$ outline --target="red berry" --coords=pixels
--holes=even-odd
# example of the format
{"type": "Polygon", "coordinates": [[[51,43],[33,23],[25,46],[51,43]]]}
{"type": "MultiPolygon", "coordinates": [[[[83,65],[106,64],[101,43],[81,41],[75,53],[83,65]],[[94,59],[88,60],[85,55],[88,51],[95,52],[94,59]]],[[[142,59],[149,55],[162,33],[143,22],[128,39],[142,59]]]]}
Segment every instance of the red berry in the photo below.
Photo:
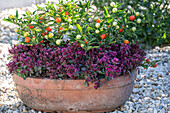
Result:
{"type": "Polygon", "coordinates": [[[85,38],[84,40],[87,45],[87,42],[85,38]]]}
{"type": "Polygon", "coordinates": [[[63,30],[65,28],[61,27],[60,26],[60,30],[63,30]]]}
{"type": "Polygon", "coordinates": [[[119,32],[123,32],[123,29],[120,29],[119,32]]]}
{"type": "Polygon", "coordinates": [[[146,63],[149,63],[151,61],[148,59],[146,59],[146,63]]]}
{"type": "Polygon", "coordinates": [[[41,33],[42,36],[45,36],[45,33],[41,33]]]}
{"type": "Polygon", "coordinates": [[[154,64],[154,68],[158,67],[157,66],[157,64],[154,64]]]}
{"type": "Polygon", "coordinates": [[[40,43],[44,43],[44,40],[41,40],[40,43]]]}
{"type": "Polygon", "coordinates": [[[65,12],[65,15],[69,15],[69,13],[67,12],[65,12]]]}
{"type": "Polygon", "coordinates": [[[106,33],[106,36],[108,36],[108,33],[106,33]]]}
{"type": "Polygon", "coordinates": [[[131,17],[130,15],[130,20],[133,21],[135,20],[135,16],[133,14],[131,17]]]}
{"type": "Polygon", "coordinates": [[[96,21],[98,23],[100,23],[100,19],[98,17],[96,21]]]}
{"type": "Polygon", "coordinates": [[[101,41],[98,42],[101,43],[101,41]]]}
{"type": "Polygon", "coordinates": [[[81,47],[81,44],[79,43],[78,42],[78,47],[82,48],[81,47]]]}
{"type": "Polygon", "coordinates": [[[67,16],[67,19],[69,19],[69,16],[67,16]]]}
{"type": "Polygon", "coordinates": [[[77,5],[74,7],[77,8],[77,5]]]}
{"type": "Polygon", "coordinates": [[[42,21],[39,22],[42,23],[42,21]]]}
{"type": "Polygon", "coordinates": [[[61,7],[58,8],[61,9],[61,7]]]}
{"type": "Polygon", "coordinates": [[[45,29],[49,32],[52,30],[50,29],[52,28],[48,27],[45,29]]]}
{"type": "Polygon", "coordinates": [[[100,37],[101,39],[105,39],[106,37],[105,33],[104,35],[103,33],[100,37]]]}
{"type": "Polygon", "coordinates": [[[124,28],[124,25],[122,25],[122,28],[124,28]]]}
{"type": "Polygon", "coordinates": [[[33,29],[33,26],[29,26],[30,29],[33,29]]]}

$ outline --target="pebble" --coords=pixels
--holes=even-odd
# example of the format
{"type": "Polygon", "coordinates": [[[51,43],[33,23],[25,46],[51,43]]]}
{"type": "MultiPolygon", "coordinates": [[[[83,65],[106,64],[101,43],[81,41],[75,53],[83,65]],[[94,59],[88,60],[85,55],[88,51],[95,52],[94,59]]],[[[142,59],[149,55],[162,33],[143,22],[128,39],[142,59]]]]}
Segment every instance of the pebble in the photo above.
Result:
{"type": "Polygon", "coordinates": [[[153,113],[157,113],[157,111],[158,110],[154,109],[153,113]]]}
{"type": "MultiPolygon", "coordinates": [[[[114,111],[108,113],[170,113],[169,95],[168,90],[169,92],[170,68],[169,69],[170,61],[170,46],[160,47],[158,46],[152,49],[148,50],[147,51],[147,57],[152,61],[153,59],[157,59],[161,60],[156,68],[151,68],[150,66],[148,70],[146,70],[141,67],[139,67],[140,73],[137,77],[132,93],[128,101],[123,105],[119,108],[114,111]]],[[[18,10],[20,15],[26,10],[30,10],[36,6],[31,6],[33,7],[14,8],[3,10],[0,11],[0,113],[45,113],[43,112],[34,110],[26,106],[19,98],[15,88],[14,83],[12,79],[12,75],[8,72],[6,65],[9,61],[8,59],[9,55],[8,49],[10,49],[13,45],[18,43],[17,38],[17,34],[13,31],[16,26],[10,23],[5,22],[1,20],[2,18],[7,17],[11,14],[13,14],[15,10],[18,10]]]]}

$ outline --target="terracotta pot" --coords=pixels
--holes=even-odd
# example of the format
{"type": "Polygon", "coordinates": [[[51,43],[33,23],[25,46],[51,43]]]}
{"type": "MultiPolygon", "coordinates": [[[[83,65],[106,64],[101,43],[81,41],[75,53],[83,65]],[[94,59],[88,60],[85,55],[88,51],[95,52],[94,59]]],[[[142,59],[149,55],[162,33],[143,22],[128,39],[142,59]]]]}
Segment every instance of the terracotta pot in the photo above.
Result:
{"type": "Polygon", "coordinates": [[[134,85],[134,81],[136,78],[137,73],[135,70],[130,77],[130,75],[121,76],[110,81],[107,81],[103,79],[101,81],[103,84],[102,88],[100,88],[96,90],[91,83],[89,85],[91,86],[85,87],[84,82],[84,80],[53,80],[47,79],[33,78],[29,78],[29,77],[25,80],[14,74],[13,77],[14,82],[15,80],[16,88],[17,90],[20,98],[26,105],[34,109],[42,111],[57,111],[72,112],[76,112],[80,111],[84,113],[85,112],[96,112],[111,111],[115,109],[125,103],[128,99],[132,91],[134,85]]]}

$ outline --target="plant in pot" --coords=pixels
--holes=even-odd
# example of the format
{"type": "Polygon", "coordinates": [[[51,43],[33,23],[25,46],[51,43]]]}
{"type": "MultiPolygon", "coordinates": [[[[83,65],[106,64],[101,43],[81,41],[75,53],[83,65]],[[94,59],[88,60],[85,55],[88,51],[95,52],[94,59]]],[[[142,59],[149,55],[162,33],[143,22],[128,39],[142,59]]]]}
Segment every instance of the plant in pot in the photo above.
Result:
{"type": "MultiPolygon", "coordinates": [[[[150,1],[144,0],[114,0],[114,2],[117,2],[123,4],[119,9],[124,9],[124,7],[126,7],[130,10],[126,12],[128,13],[126,14],[130,15],[132,14],[137,17],[136,18],[137,23],[135,24],[133,24],[133,26],[137,26],[137,24],[140,24],[140,26],[136,27],[136,31],[134,31],[138,33],[138,35],[134,35],[130,33],[131,34],[127,37],[130,39],[134,37],[137,37],[138,42],[139,42],[143,43],[143,47],[149,47],[148,46],[153,47],[157,45],[162,45],[169,44],[170,42],[168,29],[170,24],[169,19],[169,14],[168,10],[169,0],[148,0],[150,1]],[[147,46],[145,45],[147,44],[147,46]]],[[[100,8],[99,12],[100,11],[103,11],[103,5],[114,5],[113,0],[101,1],[103,0],[97,0],[93,2],[94,5],[100,8]]],[[[131,28],[130,26],[129,28],[131,28]]]]}
{"type": "MultiPolygon", "coordinates": [[[[83,1],[76,2],[60,1],[60,3],[55,5],[51,4],[46,4],[45,8],[37,6],[37,10],[33,12],[27,12],[19,19],[17,11],[15,16],[11,15],[9,18],[4,20],[18,25],[20,27],[15,29],[18,34],[18,38],[21,42],[8,51],[11,53],[11,60],[7,65],[13,76],[19,96],[24,103],[28,106],[35,109],[45,111],[99,111],[97,112],[108,111],[115,109],[124,103],[129,97],[132,91],[137,72],[137,67],[142,65],[146,68],[149,66],[155,66],[156,60],[155,62],[145,61],[145,53],[136,42],[126,40],[124,35],[122,35],[123,29],[118,29],[120,25],[122,28],[122,19],[128,18],[132,18],[125,14],[124,10],[118,10],[119,4],[115,4],[114,6],[105,7],[105,13],[100,18],[95,15],[89,15],[90,3],[83,1]],[[112,8],[112,13],[108,11],[112,8]],[[119,21],[115,21],[116,18],[119,21]]],[[[132,21],[131,19],[126,21],[132,21]]]]}

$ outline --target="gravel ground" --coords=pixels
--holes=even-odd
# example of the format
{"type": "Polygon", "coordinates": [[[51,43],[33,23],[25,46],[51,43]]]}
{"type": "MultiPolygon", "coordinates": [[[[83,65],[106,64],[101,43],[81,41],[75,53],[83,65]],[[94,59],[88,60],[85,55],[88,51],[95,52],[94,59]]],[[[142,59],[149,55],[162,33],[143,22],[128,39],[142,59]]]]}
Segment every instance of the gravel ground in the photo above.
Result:
{"type": "MultiPolygon", "coordinates": [[[[152,60],[156,59],[161,60],[156,68],[150,68],[147,70],[142,69],[144,68],[139,68],[140,72],[140,73],[137,77],[133,91],[128,101],[122,106],[116,110],[109,113],[170,113],[170,96],[169,98],[170,92],[169,93],[170,85],[169,83],[170,79],[170,69],[168,65],[170,66],[170,46],[167,46],[162,48],[156,47],[152,50],[148,50],[147,53],[148,58],[152,59],[152,60]]],[[[17,37],[14,31],[15,25],[5,22],[1,20],[2,18],[7,17],[11,14],[15,14],[15,9],[19,10],[19,13],[23,13],[26,10],[31,10],[36,6],[31,6],[33,7],[18,8],[8,9],[0,11],[0,113],[44,113],[40,111],[36,111],[30,108],[23,104],[21,100],[19,99],[12,79],[12,75],[10,74],[9,73],[5,64],[9,62],[7,58],[8,58],[9,55],[8,50],[12,45],[17,43],[16,38],[17,40],[17,37]]]]}

